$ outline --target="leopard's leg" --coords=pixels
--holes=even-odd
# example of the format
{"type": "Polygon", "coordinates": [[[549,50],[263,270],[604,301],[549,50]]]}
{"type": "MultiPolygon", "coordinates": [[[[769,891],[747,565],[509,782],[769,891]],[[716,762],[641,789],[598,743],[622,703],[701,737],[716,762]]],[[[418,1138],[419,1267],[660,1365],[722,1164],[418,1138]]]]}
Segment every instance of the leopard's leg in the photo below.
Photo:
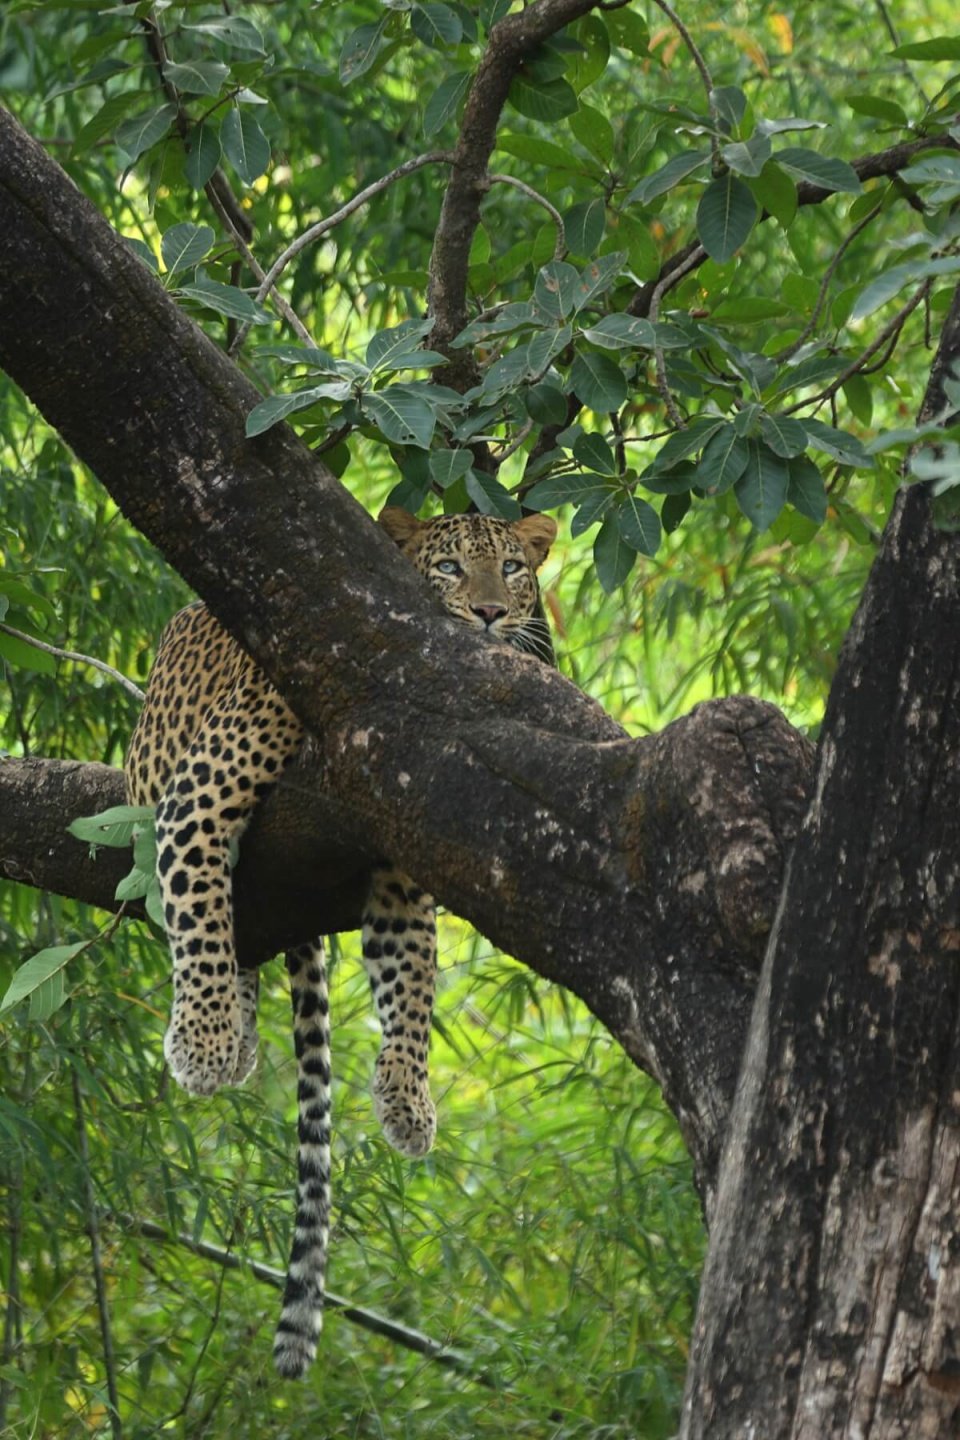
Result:
{"type": "Polygon", "coordinates": [[[183,755],[157,807],[158,872],[166,929],[173,957],[174,1000],[163,1048],[175,1080],[193,1094],[208,1094],[234,1080],[240,1066],[243,1025],[233,930],[230,841],[241,832],[261,794],[270,787],[299,744],[303,732],[287,706],[251,663],[243,668],[232,690],[211,707],[187,752],[183,755]]]}
{"type": "Polygon", "coordinates": [[[238,968],[238,994],[241,1017],[241,1036],[237,1064],[230,1082],[235,1085],[241,1085],[255,1069],[259,1039],[257,1023],[257,1011],[259,992],[259,970],[238,968]]]}
{"type": "Polygon", "coordinates": [[[298,1062],[298,1184],[294,1236],[284,1291],[282,1309],[274,1344],[274,1362],[279,1373],[287,1378],[300,1378],[313,1361],[322,1324],[326,1261],[331,1208],[330,1165],[330,1028],[325,959],[322,939],[286,953],[286,965],[290,976],[296,1053],[298,1062]]]}
{"type": "Polygon", "coordinates": [[[389,1143],[402,1154],[414,1157],[425,1154],[432,1146],[436,1131],[436,1113],[429,1091],[428,1054],[436,978],[436,926],[434,900],[397,869],[386,865],[375,868],[363,913],[362,947],[363,959],[384,1036],[376,1064],[373,1086],[375,1112],[389,1143]]]}

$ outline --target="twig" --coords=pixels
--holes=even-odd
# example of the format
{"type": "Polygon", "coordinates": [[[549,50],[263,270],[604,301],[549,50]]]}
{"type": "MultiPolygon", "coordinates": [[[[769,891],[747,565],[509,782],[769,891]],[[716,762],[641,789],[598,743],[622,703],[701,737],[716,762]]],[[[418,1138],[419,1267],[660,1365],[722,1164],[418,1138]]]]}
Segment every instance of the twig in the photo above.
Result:
{"type": "MultiPolygon", "coordinates": [[[[653,0],[658,8],[667,16],[688,49],[699,72],[705,88],[709,114],[714,127],[718,122],[718,113],[713,94],[714,84],[711,73],[702,54],[684,23],[666,0],[653,0]]],[[[720,158],[719,137],[715,134],[711,134],[710,139],[714,168],[718,165],[720,158]]]]}
{"type": "MultiPolygon", "coordinates": [[[[705,257],[706,252],[698,245],[683,261],[660,279],[654,288],[650,301],[648,314],[651,324],[657,324],[661,300],[668,290],[672,288],[690,271],[698,266],[705,257]]],[[[669,417],[677,429],[685,428],[685,422],[672,396],[667,378],[665,354],[661,346],[655,345],[653,352],[655,364],[656,387],[662,398],[669,417]]]]}
{"type": "Polygon", "coordinates": [[[554,252],[554,259],[560,260],[566,248],[563,219],[560,213],[549,200],[525,182],[513,176],[507,174],[495,173],[488,176],[489,184],[499,183],[506,184],[519,190],[547,210],[557,229],[557,236],[554,252]]]}
{"type": "Polygon", "coordinates": [[[917,290],[908,302],[897,311],[893,318],[861,355],[849,365],[819,394],[799,401],[780,413],[790,415],[802,409],[821,404],[827,399],[831,399],[851,376],[863,370],[868,361],[884,347],[890,339],[898,334],[909,316],[925,298],[933,283],[929,277],[917,290]]]}
{"type": "MultiPolygon", "coordinates": [[[[232,214],[211,180],[205,187],[205,192],[212,207],[226,229],[244,260],[258,282],[262,284],[265,279],[265,272],[250,248],[246,239],[234,222],[232,214]]],[[[279,291],[271,286],[271,298],[281,316],[294,331],[304,344],[312,346],[314,341],[310,333],[279,291]]],[[[229,348],[231,352],[236,349],[236,339],[229,348]]]]}
{"type": "Polygon", "coordinates": [[[819,291],[810,319],[798,337],[788,346],[770,357],[775,363],[781,364],[796,354],[816,328],[835,272],[840,261],[852,243],[880,212],[882,205],[878,204],[857,224],[839,245],[824,274],[819,291]]]}
{"type": "MultiPolygon", "coordinates": [[[[383,1336],[406,1348],[430,1358],[440,1365],[466,1375],[482,1385],[499,1391],[505,1388],[492,1376],[478,1369],[474,1360],[463,1352],[443,1345],[424,1334],[367,1308],[357,1306],[327,1289],[324,1300],[325,1308],[339,1310],[348,1321],[375,1334],[383,1336]]],[[[103,1218],[113,1220],[131,1233],[181,1246],[203,1258],[211,1260],[227,1269],[248,1269],[255,1278],[277,1289],[283,1290],[285,1279],[283,1272],[263,1263],[243,1258],[225,1249],[180,1233],[171,1234],[159,1225],[122,1212],[102,1211],[103,1218]]]]}
{"type": "Polygon", "coordinates": [[[534,422],[528,419],[521,428],[514,440],[503,448],[492,455],[493,462],[498,466],[519,450],[533,428],[534,422]]]}
{"type": "Polygon", "coordinates": [[[110,1320],[100,1245],[99,1219],[92,1179],[82,1097],[76,1069],[72,1068],[71,1073],[78,1147],[82,1166],[86,1211],[86,1225],[91,1247],[91,1255],[110,1410],[110,1423],[113,1440],[123,1440],[110,1320]]]}
{"type": "Polygon", "coordinates": [[[142,702],[145,697],[144,692],[125,676],[106,663],[90,656],[56,647],[39,640],[4,623],[0,623],[0,631],[22,641],[39,650],[61,659],[89,665],[108,675],[124,687],[133,697],[142,702]]]}
{"type": "MultiPolygon", "coordinates": [[[[410,159],[360,191],[335,212],[312,225],[300,235],[283,251],[264,276],[256,297],[258,303],[263,300],[287,265],[304,249],[321,238],[362,206],[400,179],[431,164],[450,164],[453,157],[447,151],[433,151],[410,159]]],[[[235,350],[242,344],[251,326],[251,322],[244,322],[231,348],[235,350]]]]}

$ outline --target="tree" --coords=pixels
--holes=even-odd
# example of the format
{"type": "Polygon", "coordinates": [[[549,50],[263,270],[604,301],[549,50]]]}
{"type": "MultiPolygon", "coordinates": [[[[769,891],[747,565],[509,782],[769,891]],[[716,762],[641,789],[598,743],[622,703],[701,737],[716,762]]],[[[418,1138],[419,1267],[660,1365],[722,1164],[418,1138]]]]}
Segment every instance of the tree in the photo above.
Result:
{"type": "MultiPolygon", "coordinates": [[[[957,266],[949,220],[869,286],[851,286],[825,336],[828,287],[873,224],[888,225],[901,185],[948,209],[957,190],[957,144],[931,105],[922,137],[850,163],[773,141],[810,121],[759,116],[741,88],[716,85],[680,17],[661,6],[704,80],[707,95],[687,118],[704,141],[634,180],[615,169],[609,119],[581,98],[612,41],[626,56],[646,55],[650,33],[631,11],[544,0],[519,13],[483,12],[484,45],[473,79],[454,69],[427,102],[425,124],[458,123],[455,149],[391,170],[391,180],[450,165],[429,266],[431,317],[381,328],[361,365],[314,350],[284,350],[322,382],[266,401],[151,280],[148,270],[9,118],[3,119],[0,362],[143,531],[264,666],[318,737],[293,786],[270,799],[242,859],[259,887],[238,922],[249,962],[351,914],[362,868],[382,846],[505,950],[582,997],[634,1060],[659,1081],[690,1149],[712,1236],[684,1405],[684,1434],[943,1434],[957,1418],[950,1315],[952,1222],[951,1051],[955,1023],[957,551],[949,510],[956,465],[952,439],[921,461],[930,480],[898,499],[835,680],[815,768],[805,739],[764,703],[742,698],[702,707],[653,738],[636,742],[559,677],[469,644],[427,606],[416,582],[325,465],[356,432],[389,445],[403,476],[394,498],[415,506],[436,489],[451,508],[575,505],[575,527],[598,522],[596,573],[608,589],[703,504],[799,540],[826,515],[827,489],[807,446],[828,455],[833,514],[855,531],[849,471],[871,459],[860,438],[815,416],[843,395],[861,425],[869,422],[871,365],[902,358],[911,320],[957,266]],[[555,259],[526,244],[533,291],[470,316],[467,296],[526,279],[479,257],[476,227],[506,99],[527,120],[561,119],[607,175],[606,206],[589,197],[550,217],[555,259]],[[882,177],[892,184],[855,200],[849,229],[805,301],[808,319],[768,352],[733,341],[722,328],[780,319],[779,301],[744,294],[763,208],[788,232],[798,211],[882,177]],[[686,176],[701,176],[695,240],[661,258],[629,207],[653,207],[686,176]],[[627,462],[631,423],[664,410],[672,432],[640,476],[627,462]],[[302,877],[333,854],[340,887],[315,897],[302,877]],[[856,329],[905,288],[909,298],[867,338],[856,329]],[[299,411],[314,453],[274,422],[299,411]],[[605,248],[604,227],[614,221],[628,249],[605,248]],[[864,1239],[850,1256],[840,1243],[847,1223],[864,1239]],[[524,471],[508,489],[506,462],[523,452],[524,471]],[[691,312],[702,274],[709,318],[691,312]],[[392,377],[427,368],[440,384],[392,377]]],[[[238,87],[255,81],[234,62],[170,60],[171,36],[144,17],[145,40],[167,99],[116,133],[133,160],[170,135],[154,176],[162,187],[176,154],[230,236],[226,259],[257,266],[218,164],[221,150],[249,183],[265,142],[238,87]],[[192,94],[236,99],[212,144],[192,94]]],[[[3,765],[6,873],[109,905],[117,876],[68,852],[59,836],[69,816],[117,795],[115,777],[26,759],[3,765]]],[[[234,350],[281,274],[256,270],[257,300],[198,271],[216,238],[190,219],[163,234],[167,286],[226,317],[234,350]]],[[[407,40],[406,14],[355,30],[341,52],[341,77],[359,79],[407,40]]],[[[956,406],[950,371],[960,344],[953,300],[921,422],[940,426],[956,406]]],[[[474,18],[446,6],[420,6],[408,18],[414,38],[453,46],[474,18]]],[[[560,169],[549,142],[524,129],[506,153],[560,169]]],[[[87,125],[106,135],[122,111],[108,99],[87,125]]],[[[871,447],[882,456],[925,433],[912,427],[871,447]]],[[[306,347],[312,340],[280,295],[275,301],[306,347]]],[[[236,42],[238,19],[228,16],[215,36],[236,42]]],[[[895,102],[859,96],[868,116],[895,102]]],[[[933,41],[931,59],[950,58],[952,41],[933,41]]]]}

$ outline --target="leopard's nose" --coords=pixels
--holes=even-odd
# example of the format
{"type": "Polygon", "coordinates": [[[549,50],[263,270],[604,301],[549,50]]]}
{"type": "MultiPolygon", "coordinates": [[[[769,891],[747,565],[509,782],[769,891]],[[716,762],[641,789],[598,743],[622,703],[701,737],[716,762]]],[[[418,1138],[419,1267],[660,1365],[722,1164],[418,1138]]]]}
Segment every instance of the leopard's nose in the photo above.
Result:
{"type": "Polygon", "coordinates": [[[488,627],[507,614],[507,608],[499,604],[484,604],[471,606],[472,612],[482,619],[483,623],[488,627]]]}

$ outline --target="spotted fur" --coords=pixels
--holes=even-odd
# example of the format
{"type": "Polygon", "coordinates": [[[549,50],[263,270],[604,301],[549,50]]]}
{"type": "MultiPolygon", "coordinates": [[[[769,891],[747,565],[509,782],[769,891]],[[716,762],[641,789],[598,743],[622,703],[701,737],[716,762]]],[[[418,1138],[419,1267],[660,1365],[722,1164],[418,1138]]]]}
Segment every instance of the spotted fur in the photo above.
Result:
{"type": "MultiPolygon", "coordinates": [[[[256,1064],[257,975],[237,967],[232,920],[230,846],[301,745],[303,728],[277,691],[201,603],[176,614],[161,639],[144,706],[125,760],[130,802],[156,805],[158,875],[173,963],[174,999],[163,1048],[175,1080],[191,1093],[205,1095],[246,1078],[256,1064]]],[[[362,953],[383,1034],[372,1085],[375,1110],[388,1142],[404,1155],[421,1156],[433,1145],[437,1119],[429,1091],[428,1052],[436,973],[435,911],[432,898],[391,864],[375,866],[363,914],[362,953]]],[[[550,661],[553,657],[535,576],[557,531],[553,520],[538,514],[514,523],[488,516],[445,516],[423,523],[396,507],[384,510],[380,523],[438,592],[450,614],[472,628],[550,661]]],[[[304,1373],[315,1355],[322,1318],[324,1275],[330,1223],[330,1030],[323,944],[319,939],[288,952],[298,1077],[298,1185],[294,1240],[274,1352],[279,1373],[294,1379],[304,1373]]]]}

